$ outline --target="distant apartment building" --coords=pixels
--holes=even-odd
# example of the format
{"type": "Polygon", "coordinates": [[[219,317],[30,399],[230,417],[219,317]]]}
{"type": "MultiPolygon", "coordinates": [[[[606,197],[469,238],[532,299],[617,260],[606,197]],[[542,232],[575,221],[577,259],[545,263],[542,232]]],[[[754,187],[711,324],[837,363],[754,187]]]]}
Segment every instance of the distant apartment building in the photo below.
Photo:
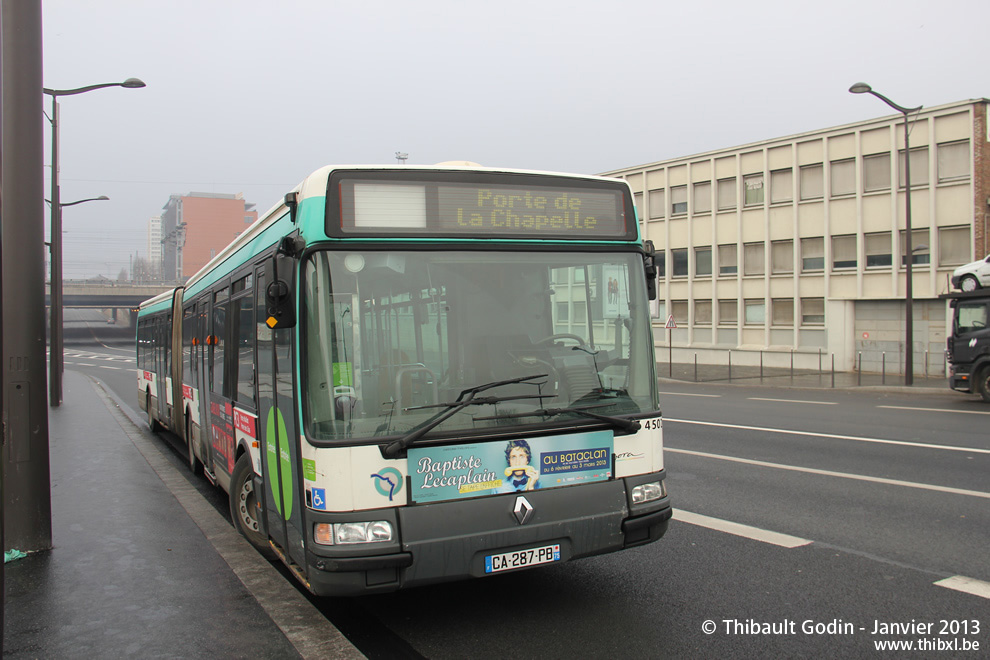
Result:
{"type": "MultiPolygon", "coordinates": [[[[796,355],[802,366],[815,366],[817,355],[834,356],[837,370],[850,370],[860,358],[866,371],[902,371],[905,348],[905,161],[902,114],[612,171],[605,174],[625,178],[634,189],[643,236],[655,244],[658,254],[660,299],[654,310],[654,342],[689,360],[694,353],[703,361],[725,363],[725,353],[732,350],[732,362],[796,355]],[[677,329],[664,330],[671,315],[677,329]]],[[[947,305],[936,297],[948,290],[952,269],[990,253],[990,152],[986,98],[926,108],[910,116],[910,165],[912,196],[913,349],[915,373],[942,370],[947,305]]]]}
{"type": "Polygon", "coordinates": [[[148,222],[147,253],[147,260],[151,272],[156,274],[160,272],[162,261],[162,220],[160,215],[149,218],[148,222]]]}
{"type": "Polygon", "coordinates": [[[184,281],[197,272],[238,235],[258,218],[254,205],[244,202],[242,194],[225,194],[192,192],[186,195],[171,195],[161,214],[162,275],[166,281],[184,281]]]}

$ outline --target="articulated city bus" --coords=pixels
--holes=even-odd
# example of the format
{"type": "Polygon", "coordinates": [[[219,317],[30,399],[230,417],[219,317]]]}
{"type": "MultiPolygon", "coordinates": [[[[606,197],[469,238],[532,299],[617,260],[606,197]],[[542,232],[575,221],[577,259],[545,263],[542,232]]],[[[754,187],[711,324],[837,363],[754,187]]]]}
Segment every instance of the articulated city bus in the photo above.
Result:
{"type": "Polygon", "coordinates": [[[152,429],[165,428],[186,440],[190,465],[228,492],[234,525],[264,555],[279,558],[317,595],[362,594],[552,564],[654,542],[665,533],[672,511],[667,497],[649,301],[657,296],[651,244],[641,242],[631,192],[625,181],[596,177],[485,168],[463,163],[428,167],[327,167],[314,172],[184,285],[141,304],[138,325],[138,393],[152,429]]]}

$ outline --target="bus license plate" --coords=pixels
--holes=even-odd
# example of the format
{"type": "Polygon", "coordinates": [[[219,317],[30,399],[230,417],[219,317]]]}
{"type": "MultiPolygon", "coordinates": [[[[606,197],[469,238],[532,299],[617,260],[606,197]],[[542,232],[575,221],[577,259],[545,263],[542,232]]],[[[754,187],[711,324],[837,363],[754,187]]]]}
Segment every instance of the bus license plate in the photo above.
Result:
{"type": "Polygon", "coordinates": [[[555,544],[536,548],[487,556],[485,556],[485,573],[493,573],[560,561],[560,544],[555,544]]]}

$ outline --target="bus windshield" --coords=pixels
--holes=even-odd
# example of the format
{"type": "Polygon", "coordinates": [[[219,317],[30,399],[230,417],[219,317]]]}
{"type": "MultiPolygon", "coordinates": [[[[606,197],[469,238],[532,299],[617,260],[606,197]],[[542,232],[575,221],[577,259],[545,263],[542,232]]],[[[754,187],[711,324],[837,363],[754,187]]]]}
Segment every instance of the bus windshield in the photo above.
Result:
{"type": "Polygon", "coordinates": [[[447,411],[464,390],[515,379],[486,391],[483,400],[463,407],[430,429],[428,436],[481,435],[518,428],[597,423],[582,411],[617,417],[658,410],[651,335],[642,257],[638,252],[523,251],[406,251],[354,250],[315,252],[308,259],[303,270],[302,386],[307,436],[314,441],[340,441],[404,435],[447,411]]]}

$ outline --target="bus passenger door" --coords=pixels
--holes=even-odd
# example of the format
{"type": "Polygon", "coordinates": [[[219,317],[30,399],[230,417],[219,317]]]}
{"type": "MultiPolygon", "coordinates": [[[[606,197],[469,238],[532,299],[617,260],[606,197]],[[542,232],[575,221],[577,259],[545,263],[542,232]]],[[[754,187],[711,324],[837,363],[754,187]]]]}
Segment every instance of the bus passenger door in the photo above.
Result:
{"type": "Polygon", "coordinates": [[[292,357],[293,329],[272,330],[267,324],[267,306],[265,296],[267,283],[264,267],[257,269],[256,280],[257,376],[259,423],[262,440],[262,469],[266,522],[269,535],[298,566],[306,567],[302,523],[301,476],[298,472],[299,450],[294,401],[292,357]]]}

